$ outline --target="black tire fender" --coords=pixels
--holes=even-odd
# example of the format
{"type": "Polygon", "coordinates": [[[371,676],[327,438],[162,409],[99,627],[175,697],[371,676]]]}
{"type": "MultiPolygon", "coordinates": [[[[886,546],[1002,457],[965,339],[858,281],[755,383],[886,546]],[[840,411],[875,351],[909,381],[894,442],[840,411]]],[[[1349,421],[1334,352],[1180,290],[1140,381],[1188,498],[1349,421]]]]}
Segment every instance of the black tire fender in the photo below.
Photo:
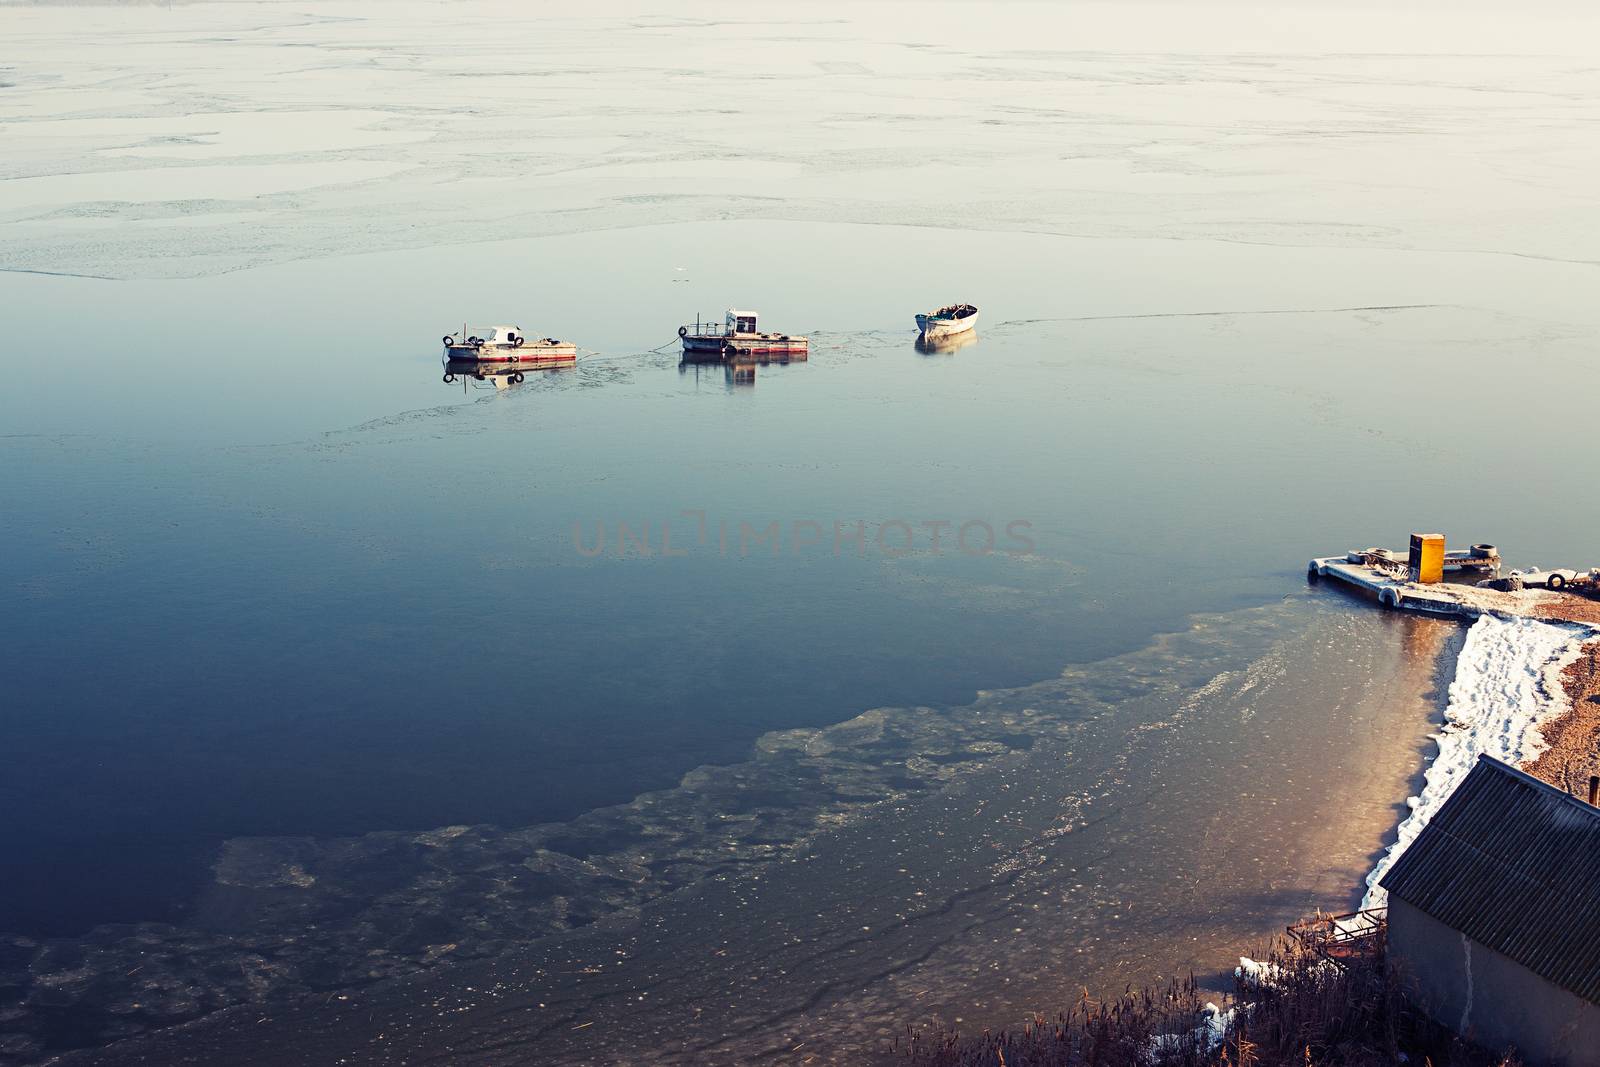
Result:
{"type": "Polygon", "coordinates": [[[687,336],[688,332],[687,326],[680,326],[678,329],[678,336],[682,338],[687,336]]]}
{"type": "Polygon", "coordinates": [[[443,344],[448,347],[454,345],[454,339],[453,335],[444,335],[442,339],[443,344]]]}
{"type": "Polygon", "coordinates": [[[1566,580],[1564,576],[1559,574],[1551,574],[1547,580],[1546,585],[1548,589],[1555,590],[1560,590],[1565,586],[1566,580]]]}

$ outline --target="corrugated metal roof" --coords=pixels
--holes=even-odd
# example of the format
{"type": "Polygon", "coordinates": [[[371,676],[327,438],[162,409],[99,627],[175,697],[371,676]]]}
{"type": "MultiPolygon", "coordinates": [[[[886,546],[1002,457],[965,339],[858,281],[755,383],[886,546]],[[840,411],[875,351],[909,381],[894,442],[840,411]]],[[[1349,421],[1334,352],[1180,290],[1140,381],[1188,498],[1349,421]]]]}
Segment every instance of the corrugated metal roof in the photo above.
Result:
{"type": "Polygon", "coordinates": [[[1600,1005],[1600,809],[1485,755],[1381,880],[1389,893],[1577,995],[1600,1005]]]}

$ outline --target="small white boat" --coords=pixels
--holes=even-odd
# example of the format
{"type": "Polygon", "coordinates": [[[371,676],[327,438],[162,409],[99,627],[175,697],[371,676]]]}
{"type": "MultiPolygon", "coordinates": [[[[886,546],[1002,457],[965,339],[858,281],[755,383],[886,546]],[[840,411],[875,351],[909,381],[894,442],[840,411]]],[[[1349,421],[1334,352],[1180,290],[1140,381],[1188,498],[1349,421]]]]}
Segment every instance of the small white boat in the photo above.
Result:
{"type": "Polygon", "coordinates": [[[529,338],[516,326],[500,325],[468,329],[465,325],[459,335],[452,334],[442,337],[447,362],[523,363],[544,365],[576,363],[576,347],[573,343],[550,338],[529,338]]]}
{"type": "Polygon", "coordinates": [[[924,337],[931,339],[942,338],[971,331],[975,327],[978,316],[978,308],[969,304],[953,304],[929,313],[917,314],[916,319],[918,329],[924,337]]]}

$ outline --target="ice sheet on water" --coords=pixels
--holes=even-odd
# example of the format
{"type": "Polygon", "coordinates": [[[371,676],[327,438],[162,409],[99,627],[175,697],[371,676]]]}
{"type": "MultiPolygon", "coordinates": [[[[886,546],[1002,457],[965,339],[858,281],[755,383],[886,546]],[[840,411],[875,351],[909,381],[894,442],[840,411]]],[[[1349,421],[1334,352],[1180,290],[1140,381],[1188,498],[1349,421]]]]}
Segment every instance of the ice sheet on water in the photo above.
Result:
{"type": "MultiPolygon", "coordinates": [[[[7,41],[14,42],[0,178],[53,183],[79,207],[123,199],[124,174],[158,164],[181,184],[188,168],[387,166],[384,176],[338,184],[240,180],[234,199],[286,216],[201,228],[57,228],[1,193],[0,223],[21,222],[0,245],[0,268],[123,277],[181,276],[319,256],[734,217],[929,225],[1109,236],[1505,251],[1592,262],[1598,239],[1586,202],[1596,159],[1585,128],[1600,68],[1578,55],[1569,63],[1472,36],[1473,18],[1415,27],[1386,16],[1380,31],[1390,56],[1331,51],[1361,36],[1360,20],[1344,14],[1329,34],[1306,35],[1252,16],[1246,51],[1234,27],[1187,22],[1171,9],[1153,26],[1135,10],[1108,7],[1087,18],[1041,5],[1004,5],[958,36],[873,5],[831,5],[724,20],[659,20],[618,4],[557,20],[541,9],[475,3],[387,8],[332,2],[312,18],[275,4],[195,6],[176,21],[164,8],[93,9],[95,48],[84,49],[84,8],[5,10],[7,41]],[[1395,144],[1428,144],[1397,173],[1395,144]],[[1073,42],[1070,51],[1034,47],[1046,30],[1073,42]],[[1306,54],[1306,40],[1326,41],[1327,54],[1306,54]]],[[[1516,31],[1561,53],[1588,40],[1559,19],[1522,14],[1516,31]]]]}
{"type": "Polygon", "coordinates": [[[241,203],[281,194],[302,193],[324,186],[353,184],[388,177],[408,168],[407,164],[356,160],[341,162],[314,162],[260,166],[201,166],[177,168],[163,167],[14,179],[0,183],[0,215],[17,216],[47,208],[60,209],[63,205],[112,204],[207,200],[226,204],[241,203]]]}

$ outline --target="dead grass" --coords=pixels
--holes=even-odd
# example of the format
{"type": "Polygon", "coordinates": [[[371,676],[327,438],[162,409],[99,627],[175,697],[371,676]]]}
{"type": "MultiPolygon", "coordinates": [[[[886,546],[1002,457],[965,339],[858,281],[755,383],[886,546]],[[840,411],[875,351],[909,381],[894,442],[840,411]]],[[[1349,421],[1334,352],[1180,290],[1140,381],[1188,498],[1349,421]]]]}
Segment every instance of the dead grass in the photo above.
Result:
{"type": "Polygon", "coordinates": [[[909,1027],[895,1049],[916,1067],[1056,1067],[1060,1065],[1148,1066],[1153,1042],[1165,1036],[1169,1047],[1161,1061],[1174,1067],[1198,1067],[1215,1062],[1207,1047],[1209,1041],[1196,1032],[1206,1005],[1192,978],[1161,991],[1130,989],[1114,1001],[1092,1001],[1085,992],[1076,1004],[1053,1018],[1037,1016],[1018,1031],[985,1031],[971,1036],[952,1030],[924,1032],[909,1027]]]}
{"type": "Polygon", "coordinates": [[[1295,944],[1284,943],[1267,958],[1277,977],[1270,987],[1237,989],[1233,1003],[1241,1005],[1220,1042],[1206,1037],[1202,1000],[1191,979],[1159,992],[1128,992],[1110,1003],[1095,1003],[1086,998],[1053,1019],[1037,1018],[1019,1031],[964,1035],[955,1031],[923,1032],[911,1029],[895,1044],[898,1055],[916,1067],[1256,1067],[1389,1067],[1400,1062],[1422,1067],[1515,1067],[1516,1060],[1467,1045],[1414,1009],[1387,974],[1380,946],[1369,955],[1335,968],[1295,944]]]}

